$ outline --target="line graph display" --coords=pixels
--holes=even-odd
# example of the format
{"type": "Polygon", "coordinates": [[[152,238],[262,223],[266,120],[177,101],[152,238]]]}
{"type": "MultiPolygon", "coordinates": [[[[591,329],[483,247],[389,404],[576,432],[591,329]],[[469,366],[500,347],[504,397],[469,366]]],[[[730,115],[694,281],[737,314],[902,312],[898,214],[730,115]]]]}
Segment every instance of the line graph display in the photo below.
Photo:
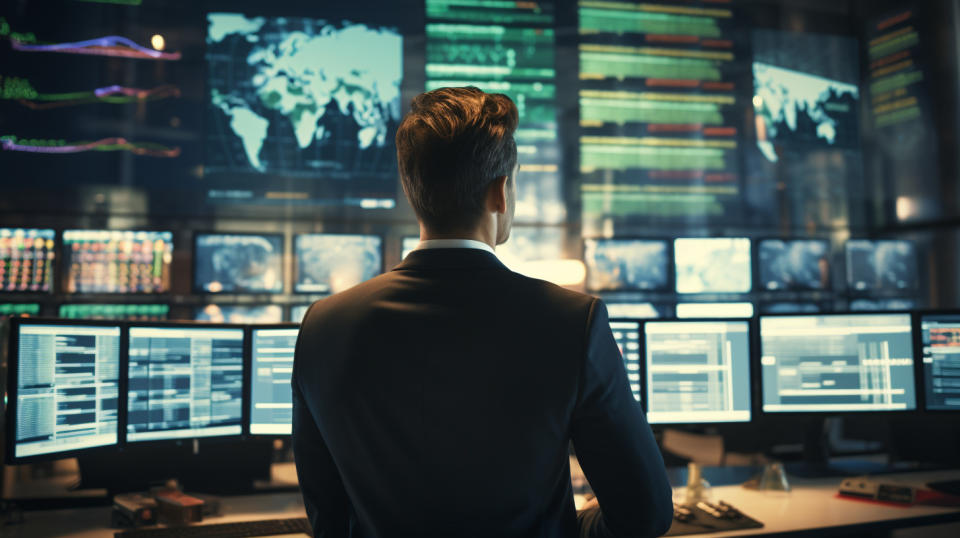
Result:
{"type": "Polygon", "coordinates": [[[520,164],[517,181],[517,201],[515,218],[518,222],[561,223],[566,216],[560,167],[556,91],[554,2],[468,2],[445,0],[426,0],[428,22],[426,26],[426,88],[474,86],[486,92],[506,94],[517,104],[520,122],[515,136],[520,164]]]}
{"type": "Polygon", "coordinates": [[[92,141],[69,142],[61,139],[24,139],[13,136],[0,137],[0,148],[6,151],[22,152],[44,154],[70,154],[94,151],[99,152],[109,152],[126,151],[139,156],[171,158],[178,157],[181,151],[180,147],[171,147],[155,143],[130,141],[121,137],[113,137],[92,141]]]}
{"type": "Polygon", "coordinates": [[[400,93],[403,76],[403,38],[396,29],[368,25],[356,20],[315,19],[295,17],[249,17],[234,13],[211,13],[207,15],[206,57],[209,93],[206,112],[211,126],[206,135],[205,176],[220,176],[231,182],[230,188],[246,190],[248,198],[267,200],[264,190],[269,179],[280,177],[302,180],[302,199],[310,203],[393,208],[397,173],[394,136],[401,117],[400,93]]]}
{"type": "Polygon", "coordinates": [[[124,104],[153,101],[170,98],[180,97],[181,91],[177,86],[168,84],[158,86],[151,88],[137,88],[118,85],[110,85],[91,90],[57,93],[42,93],[36,90],[29,80],[20,77],[0,76],[0,99],[9,100],[14,100],[27,107],[34,110],[42,110],[95,103],[124,104]]]}
{"type": "Polygon", "coordinates": [[[603,228],[613,219],[616,235],[616,227],[644,226],[659,220],[731,218],[738,214],[740,191],[739,139],[741,119],[737,116],[736,70],[738,53],[734,40],[734,12],[729,5],[710,7],[684,6],[658,2],[617,2],[582,0],[578,3],[580,45],[579,54],[580,165],[583,235],[610,233],[603,228]]]}
{"type": "Polygon", "coordinates": [[[24,52],[51,52],[102,56],[171,61],[181,60],[181,52],[164,52],[142,46],[127,37],[113,35],[73,42],[45,44],[25,42],[15,37],[11,37],[11,45],[14,50],[24,52]]]}

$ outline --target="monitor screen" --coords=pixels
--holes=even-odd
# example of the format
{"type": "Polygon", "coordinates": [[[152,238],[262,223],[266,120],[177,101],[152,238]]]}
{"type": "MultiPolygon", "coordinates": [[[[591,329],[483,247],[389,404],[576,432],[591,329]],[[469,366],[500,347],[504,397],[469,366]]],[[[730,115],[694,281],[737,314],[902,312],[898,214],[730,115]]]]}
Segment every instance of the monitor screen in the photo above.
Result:
{"type": "Polygon", "coordinates": [[[676,306],[676,317],[681,319],[704,318],[737,318],[741,319],[754,317],[754,307],[752,303],[746,302],[718,303],[690,303],[678,303],[676,306]]]}
{"type": "Polygon", "coordinates": [[[194,321],[220,323],[245,324],[260,323],[279,323],[283,321],[283,307],[279,305],[227,305],[209,304],[203,307],[197,308],[194,314],[194,321]]]}
{"type": "Polygon", "coordinates": [[[587,289],[594,290],[666,290],[668,286],[668,247],[666,241],[653,240],[585,239],[584,261],[587,267],[587,289]]]}
{"type": "Polygon", "coordinates": [[[326,17],[268,16],[248,17],[240,13],[208,13],[206,17],[207,122],[203,172],[210,202],[272,205],[283,199],[321,206],[351,206],[363,209],[387,209],[395,207],[397,166],[394,138],[401,119],[404,41],[399,28],[382,26],[374,21],[399,20],[381,12],[390,10],[386,4],[363,12],[351,5],[327,3],[322,11],[326,17]]]}
{"type": "Polygon", "coordinates": [[[774,302],[770,303],[764,303],[760,305],[761,312],[765,314],[787,314],[810,313],[820,313],[822,310],[821,306],[816,303],[809,302],[774,302]]]}
{"type": "Polygon", "coordinates": [[[0,320],[15,316],[24,317],[38,316],[40,312],[40,303],[0,303],[0,320]]]}
{"type": "Polygon", "coordinates": [[[166,304],[74,304],[63,304],[59,308],[59,317],[67,319],[112,320],[155,321],[167,320],[170,306],[166,304]]]}
{"type": "Polygon", "coordinates": [[[170,291],[173,244],[172,232],[87,230],[68,230],[63,233],[64,253],[64,266],[67,272],[67,293],[164,293],[170,291]]]}
{"type": "Polygon", "coordinates": [[[382,270],[382,258],[381,237],[366,235],[323,234],[305,234],[296,236],[295,244],[296,264],[295,291],[299,293],[337,293],[376,276],[382,270]]]}
{"type": "Polygon", "coordinates": [[[615,340],[620,350],[626,371],[631,391],[636,401],[641,402],[640,344],[640,323],[632,321],[610,320],[610,326],[615,340]]]}
{"type": "Polygon", "coordinates": [[[665,305],[641,302],[608,302],[606,304],[608,315],[611,319],[651,319],[667,317],[667,313],[668,307],[665,305]]]}
{"type": "Polygon", "coordinates": [[[921,318],[922,352],[924,388],[926,397],[926,409],[937,411],[960,411],[960,314],[924,314],[921,318]]]}
{"type": "Polygon", "coordinates": [[[240,435],[242,430],[244,331],[240,328],[206,327],[136,326],[129,329],[129,374],[127,440],[131,442],[217,436],[240,435]]]}
{"type": "Polygon", "coordinates": [[[851,300],[849,304],[849,310],[854,311],[873,312],[910,310],[916,307],[916,303],[914,300],[901,298],[891,299],[862,299],[857,299],[851,300]]]}
{"type": "Polygon", "coordinates": [[[669,423],[747,422],[751,420],[751,402],[749,325],[748,321],[650,321],[644,325],[645,344],[648,420],[651,424],[669,423]]]}
{"type": "Polygon", "coordinates": [[[829,287],[830,268],[829,263],[830,245],[828,240],[784,240],[774,239],[760,241],[758,249],[758,260],[760,285],[763,289],[776,291],[783,290],[823,290],[829,287]]]}
{"type": "Polygon", "coordinates": [[[197,234],[196,239],[196,248],[194,254],[194,291],[198,293],[280,293],[284,292],[283,247],[284,237],[279,234],[260,235],[254,234],[197,234]]]}
{"type": "Polygon", "coordinates": [[[767,412],[836,412],[914,410],[916,405],[911,315],[902,313],[891,314],[845,314],[760,317],[760,326],[763,410],[767,412]]]}
{"type": "Polygon", "coordinates": [[[903,240],[851,240],[846,243],[846,264],[848,284],[853,291],[910,290],[918,287],[918,260],[915,243],[903,240]]]}
{"type": "Polygon", "coordinates": [[[16,372],[14,434],[13,458],[23,458],[117,444],[118,440],[118,408],[120,360],[120,327],[107,325],[43,324],[19,324],[15,360],[16,372]]]}
{"type": "Polygon", "coordinates": [[[676,289],[677,293],[745,293],[751,291],[751,269],[750,240],[745,238],[681,238],[675,240],[676,289]]]}
{"type": "Polygon", "coordinates": [[[50,292],[53,288],[53,267],[55,256],[55,231],[50,229],[0,228],[0,292],[50,292]]]}
{"type": "Polygon", "coordinates": [[[419,245],[420,241],[419,236],[408,236],[402,238],[402,251],[401,258],[403,259],[419,245]]]}
{"type": "Polygon", "coordinates": [[[287,435],[291,434],[292,420],[292,405],[291,382],[295,348],[299,332],[298,328],[279,328],[275,329],[253,329],[250,413],[250,434],[287,435]]]}

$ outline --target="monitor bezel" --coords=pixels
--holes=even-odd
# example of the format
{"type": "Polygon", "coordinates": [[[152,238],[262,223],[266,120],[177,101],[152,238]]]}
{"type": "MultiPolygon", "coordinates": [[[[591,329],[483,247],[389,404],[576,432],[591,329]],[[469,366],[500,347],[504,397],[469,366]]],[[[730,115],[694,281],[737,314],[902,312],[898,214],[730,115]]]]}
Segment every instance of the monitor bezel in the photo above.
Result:
{"type": "Polygon", "coordinates": [[[917,383],[918,410],[925,415],[956,418],[960,412],[960,406],[956,409],[930,409],[926,386],[926,367],[923,361],[923,342],[922,325],[924,316],[946,315],[960,317],[960,309],[922,309],[912,311],[913,315],[914,328],[915,376],[917,383]]]}
{"type": "Polygon", "coordinates": [[[754,321],[758,316],[747,318],[685,318],[655,319],[643,320],[641,331],[641,342],[642,358],[641,362],[642,376],[642,399],[646,416],[649,424],[659,428],[679,426],[685,427],[694,426],[708,426],[732,424],[749,424],[755,422],[757,418],[756,402],[754,384],[755,375],[753,368],[755,350],[754,335],[757,331],[754,321]],[[747,330],[747,343],[748,347],[747,368],[749,395],[749,418],[745,420],[672,422],[649,422],[649,404],[650,398],[647,377],[648,367],[647,360],[647,342],[646,325],[652,323],[731,323],[745,323],[747,330]]]}
{"type": "Polygon", "coordinates": [[[772,294],[795,294],[800,293],[811,294],[831,294],[836,292],[836,283],[834,277],[834,270],[836,266],[836,262],[833,242],[829,238],[819,237],[787,237],[761,236],[753,239],[752,267],[754,278],[754,292],[772,294]],[[785,243],[802,242],[818,242],[826,245],[826,257],[828,264],[827,272],[828,280],[826,286],[819,288],[811,288],[796,286],[791,286],[779,289],[768,289],[761,276],[761,264],[760,253],[763,243],[778,241],[785,243]]]}
{"type": "Polygon", "coordinates": [[[885,237],[850,237],[843,244],[844,283],[847,295],[852,299],[872,298],[877,300],[889,298],[893,299],[903,295],[915,294],[921,290],[921,282],[919,254],[919,244],[916,240],[885,237]],[[911,244],[914,250],[913,260],[915,264],[916,280],[908,288],[892,289],[887,288],[871,289],[856,289],[851,281],[851,267],[849,255],[850,241],[863,241],[875,244],[883,242],[901,242],[911,244]]]}
{"type": "Polygon", "coordinates": [[[586,271],[584,286],[587,291],[593,293],[675,293],[675,283],[676,277],[675,273],[674,248],[673,240],[671,238],[644,236],[602,237],[592,236],[583,238],[581,244],[581,259],[584,264],[586,271]],[[641,288],[628,286],[616,288],[604,287],[594,288],[590,286],[592,272],[586,257],[587,244],[589,241],[598,242],[617,242],[628,243],[632,242],[649,243],[658,243],[663,245],[666,257],[664,270],[666,281],[662,287],[648,288],[641,288]]]}
{"type": "Polygon", "coordinates": [[[246,358],[249,354],[247,332],[248,325],[238,324],[180,321],[168,321],[166,322],[125,322],[126,330],[124,337],[122,359],[122,381],[121,387],[124,396],[121,400],[122,411],[121,416],[121,431],[120,444],[142,446],[157,444],[191,442],[195,440],[212,439],[242,439],[244,422],[244,395],[243,388],[246,380],[241,381],[241,405],[240,432],[233,434],[209,435],[202,435],[172,438],[136,440],[129,440],[128,435],[129,403],[129,351],[131,336],[131,329],[138,328],[237,329],[241,331],[243,343],[241,361],[242,377],[246,377],[246,358]]]}
{"type": "Polygon", "coordinates": [[[292,434],[292,429],[290,434],[271,434],[255,433],[251,432],[252,420],[252,409],[254,402],[252,391],[252,387],[254,360],[254,335],[256,331],[265,330],[273,330],[300,329],[300,324],[288,322],[283,323],[250,325],[246,327],[246,352],[244,362],[244,416],[243,431],[245,437],[254,438],[276,438],[281,439],[290,438],[292,434]]]}
{"type": "Polygon", "coordinates": [[[754,267],[755,261],[754,244],[756,240],[748,235],[718,236],[684,236],[673,237],[671,246],[674,284],[672,291],[677,296],[677,302],[691,302],[680,300],[684,297],[709,296],[748,296],[757,292],[755,282],[754,267]],[[679,276],[677,258],[677,241],[690,239],[701,240],[746,240],[748,244],[747,251],[750,259],[746,265],[751,274],[748,279],[749,286],[747,290],[732,291],[726,290],[705,290],[694,292],[683,292],[679,290],[679,276]]]}
{"type": "Polygon", "coordinates": [[[757,382],[757,405],[760,415],[767,417],[795,417],[802,416],[827,418],[832,417],[859,417],[873,415],[895,418],[914,415],[921,411],[921,397],[917,374],[916,317],[913,311],[905,310],[869,312],[834,311],[817,314],[766,314],[755,316],[756,328],[755,332],[756,348],[754,367],[757,382]],[[857,411],[848,409],[844,410],[811,411],[807,410],[785,411],[768,411],[764,409],[764,397],[763,393],[764,383],[761,363],[763,355],[762,318],[805,317],[812,317],[825,316],[833,317],[850,316],[876,316],[878,315],[908,315],[910,323],[910,344],[913,357],[913,384],[915,400],[913,409],[893,410],[886,410],[870,409],[857,411]]]}
{"type": "Polygon", "coordinates": [[[31,317],[11,317],[9,321],[9,335],[7,343],[8,363],[6,380],[8,397],[5,409],[5,427],[4,460],[6,464],[15,465],[62,459],[93,451],[106,450],[118,450],[122,443],[121,426],[126,418],[122,408],[125,400],[126,376],[122,371],[126,360],[126,349],[123,344],[126,333],[126,322],[115,322],[107,320],[72,320],[53,318],[31,317]],[[81,448],[20,457],[16,457],[16,421],[18,389],[17,378],[19,367],[19,355],[18,351],[20,327],[26,325],[51,325],[69,327],[78,326],[118,328],[118,400],[117,405],[116,442],[98,446],[81,448]]]}
{"type": "Polygon", "coordinates": [[[173,258],[176,253],[177,231],[172,229],[97,229],[69,228],[60,231],[60,257],[59,264],[61,268],[61,279],[59,288],[62,294],[69,297],[120,296],[149,297],[162,297],[172,295],[175,287],[173,270],[174,264],[173,258]],[[168,267],[170,274],[170,282],[169,289],[153,292],[95,291],[69,291],[70,276],[68,270],[63,269],[67,267],[68,251],[66,238],[67,232],[96,232],[125,233],[129,232],[136,233],[170,233],[171,261],[168,267]]]}
{"type": "Polygon", "coordinates": [[[288,256],[286,250],[286,234],[279,232],[259,233],[253,232],[195,231],[191,243],[192,248],[191,283],[192,294],[213,296],[234,295],[252,296],[263,295],[282,295],[286,293],[287,286],[286,277],[286,265],[288,256]],[[199,239],[204,236],[234,236],[276,238],[280,240],[280,269],[281,287],[280,291],[273,291],[241,289],[228,291],[213,292],[202,288],[198,278],[200,258],[198,254],[199,239]]]}
{"type": "Polygon", "coordinates": [[[54,244],[52,250],[54,257],[49,277],[48,278],[50,285],[48,290],[40,290],[36,291],[24,290],[5,290],[0,287],[0,297],[11,295],[22,295],[49,296],[57,293],[61,290],[58,280],[61,275],[61,262],[63,254],[61,247],[60,237],[61,233],[58,229],[51,227],[20,227],[0,226],[0,229],[15,230],[23,230],[52,231],[54,244]]]}
{"type": "Polygon", "coordinates": [[[386,265],[385,254],[385,250],[386,238],[384,234],[374,233],[329,232],[306,232],[293,234],[291,247],[292,273],[291,283],[292,287],[291,293],[295,296],[311,295],[316,296],[328,296],[334,294],[333,290],[329,290],[325,292],[317,291],[302,291],[297,289],[299,284],[299,261],[298,242],[301,237],[315,235],[344,236],[355,236],[372,238],[376,237],[379,241],[380,264],[378,268],[378,273],[373,278],[384,273],[386,265]]]}

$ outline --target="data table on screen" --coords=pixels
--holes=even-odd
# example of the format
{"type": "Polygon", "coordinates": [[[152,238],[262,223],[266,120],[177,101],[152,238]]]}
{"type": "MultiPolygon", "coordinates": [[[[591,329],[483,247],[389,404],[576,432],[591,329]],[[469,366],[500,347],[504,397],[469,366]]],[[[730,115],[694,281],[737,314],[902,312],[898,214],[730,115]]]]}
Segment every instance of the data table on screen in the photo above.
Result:
{"type": "Polygon", "coordinates": [[[118,409],[120,366],[120,326],[23,324],[18,326],[16,367],[17,376],[15,392],[14,457],[21,458],[112,445],[118,443],[118,409]]]}
{"type": "Polygon", "coordinates": [[[653,321],[645,323],[644,328],[647,416],[649,423],[682,423],[749,422],[751,417],[750,357],[749,325],[747,321],[712,321],[653,321]]]}
{"type": "Polygon", "coordinates": [[[257,435],[290,435],[292,426],[292,403],[291,380],[296,342],[299,332],[299,328],[285,328],[283,329],[253,329],[252,345],[250,415],[250,433],[257,435]]]}
{"type": "Polygon", "coordinates": [[[921,320],[922,356],[926,409],[936,411],[960,411],[960,314],[922,314],[921,320]]]}
{"type": "Polygon", "coordinates": [[[911,315],[903,313],[884,314],[845,314],[797,316],[765,316],[760,318],[761,361],[763,408],[764,412],[810,412],[905,411],[916,409],[914,375],[913,336],[911,315]]]}
{"type": "Polygon", "coordinates": [[[129,332],[129,376],[127,440],[132,442],[167,440],[201,437],[239,435],[242,430],[244,332],[242,328],[146,327],[130,327],[129,332]]]}

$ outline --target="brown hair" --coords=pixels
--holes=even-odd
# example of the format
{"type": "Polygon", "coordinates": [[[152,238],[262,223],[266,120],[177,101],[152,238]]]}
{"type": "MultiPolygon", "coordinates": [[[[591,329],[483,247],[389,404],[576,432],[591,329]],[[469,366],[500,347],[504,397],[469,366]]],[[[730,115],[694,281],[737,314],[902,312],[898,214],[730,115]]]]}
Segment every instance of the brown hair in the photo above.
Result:
{"type": "Polygon", "coordinates": [[[518,122],[518,110],[510,98],[502,94],[488,94],[474,87],[443,88],[424,93],[413,99],[411,109],[398,128],[396,139],[399,168],[404,191],[417,216],[429,229],[437,231],[465,231],[475,226],[483,211],[486,190],[494,178],[511,175],[517,162],[517,151],[514,135],[518,122]]]}

